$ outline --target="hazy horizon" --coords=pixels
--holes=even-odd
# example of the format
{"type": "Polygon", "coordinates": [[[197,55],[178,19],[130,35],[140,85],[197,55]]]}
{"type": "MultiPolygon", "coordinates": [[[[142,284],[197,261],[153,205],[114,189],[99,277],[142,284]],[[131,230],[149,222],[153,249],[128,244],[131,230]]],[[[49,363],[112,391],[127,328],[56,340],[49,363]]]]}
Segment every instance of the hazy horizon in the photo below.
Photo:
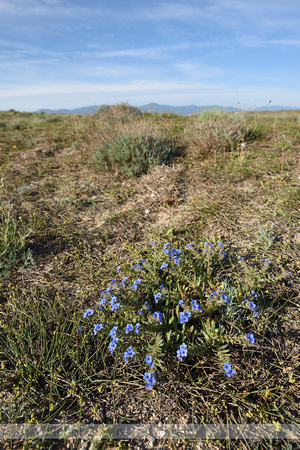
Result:
{"type": "Polygon", "coordinates": [[[35,111],[41,109],[73,109],[91,105],[113,104],[123,102],[136,106],[154,103],[178,106],[199,105],[215,105],[248,109],[253,109],[267,105],[271,99],[272,104],[300,108],[300,88],[299,84],[300,62],[299,54],[300,40],[300,3],[295,0],[280,1],[204,0],[169,1],[149,0],[145,5],[135,0],[104,0],[100,3],[88,0],[0,0],[0,110],[16,109],[22,111],[35,111]]]}

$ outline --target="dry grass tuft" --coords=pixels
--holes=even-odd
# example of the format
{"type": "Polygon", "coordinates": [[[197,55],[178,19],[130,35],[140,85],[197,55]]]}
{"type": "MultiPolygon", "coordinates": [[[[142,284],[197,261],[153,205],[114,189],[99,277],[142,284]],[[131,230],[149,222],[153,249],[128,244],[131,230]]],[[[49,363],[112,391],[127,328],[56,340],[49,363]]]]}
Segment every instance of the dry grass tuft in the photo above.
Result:
{"type": "Polygon", "coordinates": [[[252,124],[241,114],[232,114],[223,112],[219,115],[213,112],[209,114],[207,114],[196,116],[188,125],[185,130],[185,137],[189,151],[192,157],[196,159],[203,158],[224,153],[233,149],[246,140],[250,138],[255,131],[252,124]]]}

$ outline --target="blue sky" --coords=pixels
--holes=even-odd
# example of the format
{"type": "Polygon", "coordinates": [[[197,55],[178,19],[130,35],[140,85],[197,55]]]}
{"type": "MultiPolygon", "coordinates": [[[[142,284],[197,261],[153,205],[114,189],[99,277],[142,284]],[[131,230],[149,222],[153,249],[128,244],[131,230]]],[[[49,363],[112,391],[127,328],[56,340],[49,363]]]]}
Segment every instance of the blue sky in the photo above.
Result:
{"type": "Polygon", "coordinates": [[[202,105],[241,106],[246,109],[267,105],[270,99],[274,105],[300,107],[300,0],[66,0],[0,0],[0,110],[14,109],[22,111],[32,111],[42,108],[56,109],[126,102],[136,106],[152,102],[174,105],[202,105]]]}

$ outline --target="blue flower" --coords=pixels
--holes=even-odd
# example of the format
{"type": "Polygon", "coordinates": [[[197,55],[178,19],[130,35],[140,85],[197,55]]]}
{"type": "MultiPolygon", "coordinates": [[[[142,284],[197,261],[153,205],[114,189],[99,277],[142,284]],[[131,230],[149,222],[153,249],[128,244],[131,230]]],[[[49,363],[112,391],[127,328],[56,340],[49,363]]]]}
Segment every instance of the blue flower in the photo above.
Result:
{"type": "Polygon", "coordinates": [[[164,248],[163,253],[168,254],[170,253],[170,250],[166,249],[165,250],[164,248]]]}
{"type": "Polygon", "coordinates": [[[266,264],[272,264],[270,263],[272,262],[267,259],[265,259],[264,262],[268,263],[266,264]]]}
{"type": "Polygon", "coordinates": [[[150,355],[146,355],[145,360],[145,362],[151,367],[149,368],[153,368],[154,367],[154,363],[151,356],[150,355]]]}
{"type": "Polygon", "coordinates": [[[168,267],[168,265],[165,261],[160,267],[160,269],[164,269],[164,268],[168,267]]]}
{"type": "Polygon", "coordinates": [[[81,327],[77,328],[76,327],[76,332],[79,333],[81,333],[83,330],[83,328],[81,327]]]}
{"type": "Polygon", "coordinates": [[[225,373],[225,375],[227,375],[228,377],[232,377],[235,373],[236,375],[236,371],[233,369],[231,369],[231,370],[225,373]]]}
{"type": "Polygon", "coordinates": [[[88,309],[84,312],[83,317],[83,318],[87,318],[85,317],[89,316],[93,315],[93,309],[88,309]]]}
{"type": "Polygon", "coordinates": [[[291,270],[289,272],[290,277],[293,277],[293,274],[291,270]]]}
{"type": "Polygon", "coordinates": [[[204,311],[201,305],[198,304],[196,300],[192,300],[192,307],[194,310],[198,310],[204,312],[204,311]]]}
{"type": "Polygon", "coordinates": [[[111,342],[109,346],[109,349],[112,354],[115,349],[117,345],[118,339],[119,338],[114,338],[111,342]]]}
{"type": "Polygon", "coordinates": [[[178,305],[182,305],[183,304],[183,300],[181,300],[183,299],[179,300],[178,305]]]}
{"type": "Polygon", "coordinates": [[[161,289],[163,288],[163,284],[158,288],[161,289]]]}
{"type": "Polygon", "coordinates": [[[157,244],[156,240],[155,242],[152,242],[151,245],[156,245],[157,244]]]}
{"type": "Polygon", "coordinates": [[[94,335],[96,335],[98,331],[100,331],[103,327],[103,325],[101,324],[96,324],[94,327],[94,335]]]}
{"type": "Polygon", "coordinates": [[[109,336],[113,338],[115,338],[118,327],[119,326],[114,326],[110,331],[109,336]]]}
{"type": "Polygon", "coordinates": [[[138,313],[140,316],[144,313],[143,312],[142,310],[139,310],[138,313]]]}
{"type": "Polygon", "coordinates": [[[208,380],[213,380],[214,378],[214,376],[212,376],[208,378],[210,379],[208,380]]]}
{"type": "Polygon", "coordinates": [[[137,323],[135,326],[135,333],[138,334],[140,330],[139,331],[140,323],[137,323]]]}
{"type": "Polygon", "coordinates": [[[187,346],[184,342],[180,347],[178,351],[177,349],[177,357],[182,363],[183,359],[182,358],[187,356],[187,346]]]}
{"type": "Polygon", "coordinates": [[[254,290],[251,290],[251,292],[254,296],[256,299],[258,297],[254,290]]]}
{"type": "Polygon", "coordinates": [[[154,315],[154,318],[159,320],[160,323],[162,323],[163,319],[163,314],[160,312],[154,312],[153,317],[154,315]]]}
{"type": "Polygon", "coordinates": [[[104,305],[107,300],[106,298],[102,298],[100,301],[100,306],[104,305]]]}
{"type": "Polygon", "coordinates": [[[227,256],[227,253],[224,251],[222,252],[224,256],[227,256]]]}
{"type": "Polygon", "coordinates": [[[128,278],[129,277],[124,277],[121,282],[122,286],[125,287],[125,282],[128,278]]]}
{"type": "Polygon", "coordinates": [[[116,281],[116,279],[113,279],[110,283],[111,285],[115,283],[116,281]]]}
{"type": "Polygon", "coordinates": [[[241,257],[237,260],[240,261],[242,261],[246,258],[242,257],[241,257]]]}
{"type": "Polygon", "coordinates": [[[116,303],[117,299],[117,297],[116,296],[112,296],[111,299],[111,310],[112,312],[117,309],[120,305],[120,303],[116,303]]]}
{"type": "Polygon", "coordinates": [[[221,298],[224,300],[228,303],[230,303],[230,299],[226,296],[222,294],[221,293],[221,298]]]}
{"type": "Polygon", "coordinates": [[[126,352],[124,352],[124,358],[126,364],[128,362],[128,358],[131,357],[132,357],[136,354],[135,353],[133,349],[131,345],[130,348],[129,346],[126,352]]]}
{"type": "Polygon", "coordinates": [[[224,247],[224,244],[222,242],[218,242],[219,245],[223,247],[224,247]]]}
{"type": "Polygon", "coordinates": [[[181,259],[182,258],[176,258],[175,262],[178,264],[180,263],[181,259]]]}
{"type": "Polygon", "coordinates": [[[255,341],[255,337],[254,337],[253,333],[248,333],[247,335],[247,339],[250,340],[248,341],[254,345],[255,341]]]}
{"type": "Polygon", "coordinates": [[[257,306],[252,300],[249,304],[253,312],[257,310],[258,307],[257,306]]]}
{"type": "Polygon", "coordinates": [[[118,273],[120,269],[120,268],[118,265],[117,270],[118,273]]]}
{"type": "Polygon", "coordinates": [[[144,259],[142,259],[140,263],[141,264],[143,264],[147,261],[144,259]]]}
{"type": "Polygon", "coordinates": [[[118,308],[119,308],[120,304],[121,303],[116,303],[112,305],[111,310],[112,312],[118,308]]]}
{"type": "Polygon", "coordinates": [[[224,374],[227,375],[229,377],[231,377],[237,372],[233,369],[232,369],[230,364],[226,363],[224,363],[223,369],[224,369],[226,373],[224,374]]]}
{"type": "Polygon", "coordinates": [[[226,372],[231,370],[231,365],[230,364],[225,362],[223,366],[223,368],[226,372]]]}
{"type": "Polygon", "coordinates": [[[160,298],[162,294],[159,292],[155,294],[154,293],[154,298],[156,303],[158,303],[158,299],[160,298]]]}
{"type": "Polygon", "coordinates": [[[191,243],[187,245],[186,248],[187,249],[193,246],[194,244],[191,243]]]}
{"type": "Polygon", "coordinates": [[[125,329],[125,333],[127,334],[131,331],[133,330],[133,325],[131,324],[127,324],[125,329]]]}
{"type": "Polygon", "coordinates": [[[164,244],[164,247],[166,247],[170,246],[170,242],[169,244],[168,242],[164,244]]]}
{"type": "Polygon", "coordinates": [[[181,312],[180,315],[180,324],[182,324],[186,322],[188,322],[189,317],[191,317],[191,313],[188,311],[184,311],[186,312],[181,312]]]}
{"type": "Polygon", "coordinates": [[[156,375],[155,373],[147,372],[144,375],[143,379],[146,381],[146,385],[144,386],[148,389],[151,389],[156,382],[156,375]]]}
{"type": "Polygon", "coordinates": [[[214,296],[218,295],[220,293],[217,291],[213,292],[212,291],[211,295],[214,296]]]}

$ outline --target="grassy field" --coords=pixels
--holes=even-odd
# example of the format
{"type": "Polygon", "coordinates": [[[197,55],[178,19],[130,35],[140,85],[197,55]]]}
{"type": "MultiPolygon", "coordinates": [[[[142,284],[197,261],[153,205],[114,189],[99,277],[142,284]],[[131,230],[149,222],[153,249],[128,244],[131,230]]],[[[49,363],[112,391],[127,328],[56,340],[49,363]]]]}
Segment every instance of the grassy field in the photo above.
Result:
{"type": "MultiPolygon", "coordinates": [[[[187,117],[170,114],[143,114],[125,103],[85,116],[49,115],[42,113],[0,112],[0,423],[67,424],[191,424],[195,423],[256,424],[297,424],[299,420],[299,398],[300,164],[300,111],[226,113],[215,110],[187,117]]],[[[90,448],[205,448],[209,449],[228,448],[300,448],[299,441],[273,439],[257,441],[210,440],[198,442],[189,440],[125,441],[94,440],[90,448]]],[[[64,440],[2,441],[1,448],[78,449],[88,448],[82,441],[64,440]]]]}

